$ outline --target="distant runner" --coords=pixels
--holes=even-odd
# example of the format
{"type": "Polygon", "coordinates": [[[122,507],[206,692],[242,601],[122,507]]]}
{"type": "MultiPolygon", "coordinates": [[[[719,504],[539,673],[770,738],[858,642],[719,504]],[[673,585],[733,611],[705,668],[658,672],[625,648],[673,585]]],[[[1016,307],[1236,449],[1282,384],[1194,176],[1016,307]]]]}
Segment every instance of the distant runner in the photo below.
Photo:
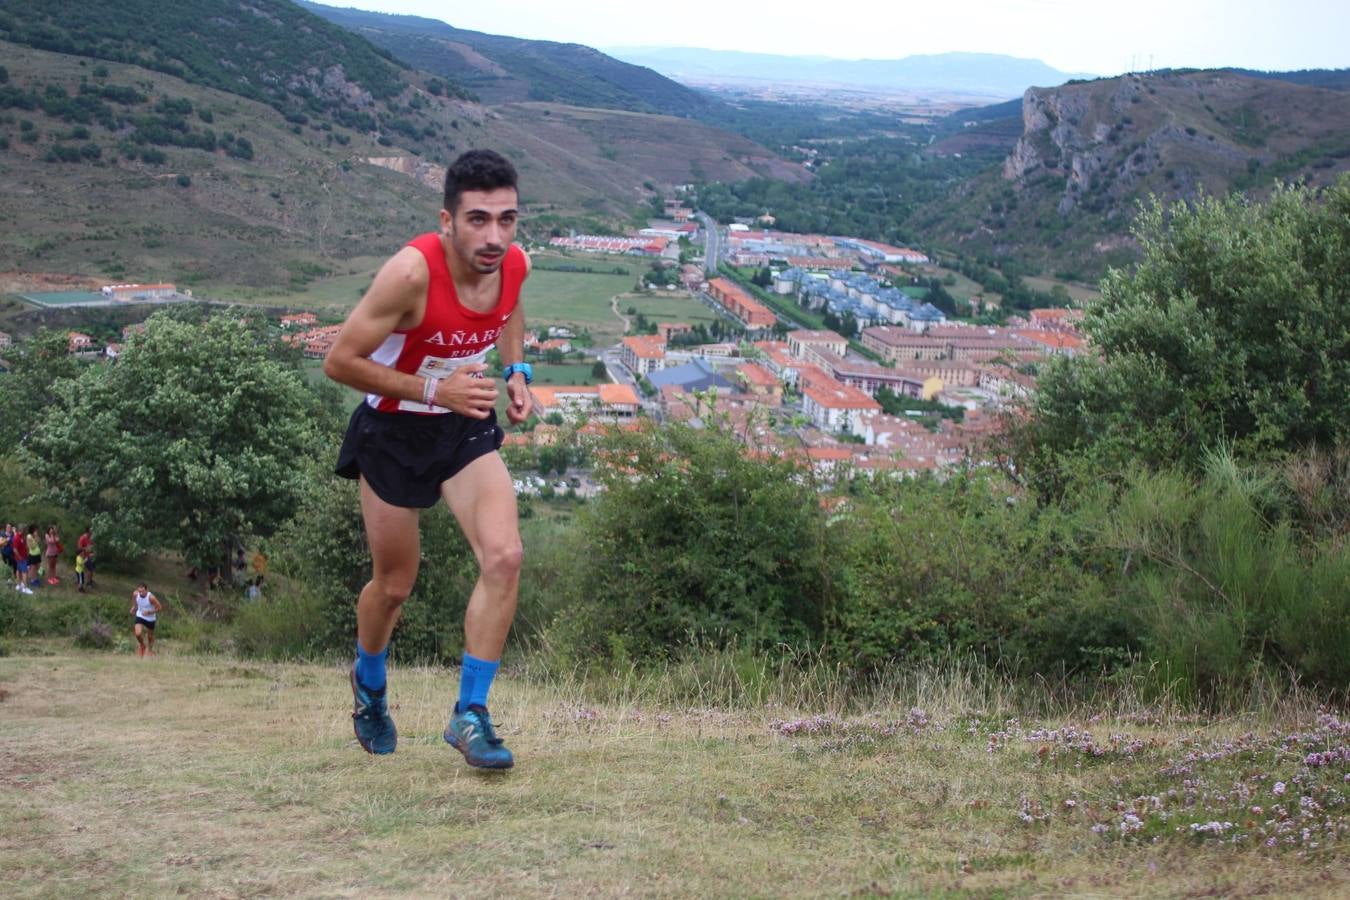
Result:
{"type": "Polygon", "coordinates": [[[158,613],[162,610],[162,605],[155,595],[149,591],[145,583],[140,583],[132,594],[132,604],[131,611],[135,618],[133,632],[138,643],[137,653],[138,657],[153,655],[154,632],[158,613]]]}

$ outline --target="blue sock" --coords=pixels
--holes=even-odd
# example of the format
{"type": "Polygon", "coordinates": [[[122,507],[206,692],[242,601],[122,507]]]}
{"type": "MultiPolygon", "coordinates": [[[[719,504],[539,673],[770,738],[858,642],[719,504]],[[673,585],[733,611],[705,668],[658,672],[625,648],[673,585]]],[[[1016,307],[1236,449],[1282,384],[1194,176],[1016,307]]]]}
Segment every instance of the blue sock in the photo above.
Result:
{"type": "Polygon", "coordinates": [[[478,705],[486,708],[489,689],[500,664],[498,660],[490,661],[478,659],[465,651],[462,662],[460,692],[457,710],[464,711],[471,705],[478,705]]]}
{"type": "Polygon", "coordinates": [[[357,655],[355,671],[358,682],[367,689],[375,691],[383,690],[386,686],[387,679],[386,672],[386,662],[388,651],[388,646],[376,654],[367,653],[358,640],[356,645],[357,655]]]}

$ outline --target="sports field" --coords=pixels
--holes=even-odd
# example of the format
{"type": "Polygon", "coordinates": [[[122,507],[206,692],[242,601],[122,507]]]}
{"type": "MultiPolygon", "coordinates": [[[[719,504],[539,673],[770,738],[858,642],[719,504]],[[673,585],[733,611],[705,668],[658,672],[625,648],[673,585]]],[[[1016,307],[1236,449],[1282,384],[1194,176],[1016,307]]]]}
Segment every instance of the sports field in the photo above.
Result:
{"type": "Polygon", "coordinates": [[[80,306],[87,305],[114,305],[115,302],[99,292],[79,291],[70,291],[66,292],[37,292],[17,294],[21,299],[40,306],[47,307],[80,306]]]}

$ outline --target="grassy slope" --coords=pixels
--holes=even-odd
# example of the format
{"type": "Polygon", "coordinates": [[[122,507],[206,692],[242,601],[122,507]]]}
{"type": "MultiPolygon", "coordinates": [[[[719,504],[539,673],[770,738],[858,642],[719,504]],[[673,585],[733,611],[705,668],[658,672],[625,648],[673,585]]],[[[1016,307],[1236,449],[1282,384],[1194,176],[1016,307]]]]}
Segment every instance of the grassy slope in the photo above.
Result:
{"type": "MultiPolygon", "coordinates": [[[[432,221],[438,204],[436,194],[406,176],[363,163],[364,158],[390,154],[367,136],[352,134],[349,146],[327,145],[317,133],[295,134],[278,112],[264,105],[133,66],[107,63],[109,84],[148,85],[148,95],[190,99],[195,109],[212,110],[214,132],[246,135],[255,148],[254,159],[246,161],[190,149],[165,147],[168,163],[154,167],[116,155],[116,138],[96,125],[90,127],[93,142],[103,147],[102,164],[42,162],[53,136],[72,127],[34,111],[10,110],[11,149],[0,152],[0,178],[21,188],[0,193],[0,215],[9,225],[0,238],[0,269],[100,274],[119,264],[128,279],[205,285],[229,284],[262,287],[285,285],[290,277],[287,263],[306,262],[337,269],[348,256],[373,253],[395,245],[421,222],[432,221]],[[17,141],[18,120],[31,120],[43,137],[33,146],[17,141]],[[190,187],[178,186],[179,173],[190,177],[190,187]]],[[[87,72],[75,57],[2,44],[12,81],[34,84],[63,83],[71,92],[87,72]]]]}
{"type": "MultiPolygon", "coordinates": [[[[647,894],[661,896],[870,895],[1228,895],[1238,891],[1330,896],[1350,890],[1344,847],[1333,840],[1314,850],[1272,850],[1192,837],[1185,823],[1217,815],[1205,807],[1235,781],[1252,786],[1257,802],[1274,807],[1270,784],[1296,774],[1303,751],[1279,749],[1279,734],[1316,727],[1306,710],[1283,721],[1152,719],[1086,710],[1004,726],[1008,698],[957,678],[897,683],[869,717],[834,724],[830,734],[786,736],[780,722],[829,710],[767,704],[739,712],[704,703],[661,706],[635,680],[614,702],[600,703],[576,684],[532,680],[508,668],[493,693],[502,731],[520,760],[514,772],[489,775],[471,771],[439,739],[454,682],[453,673],[396,667],[391,684],[402,743],[394,757],[370,758],[353,744],[345,673],[338,667],[264,664],[179,655],[168,641],[157,659],[139,661],[129,654],[71,654],[61,649],[0,660],[3,716],[0,861],[9,889],[22,896],[158,894],[425,896],[450,893],[471,882],[477,894],[515,896],[647,894]],[[1189,753],[1231,747],[1248,729],[1259,732],[1254,753],[1191,765],[1199,806],[1165,799],[1183,834],[1166,825],[1123,840],[1117,826],[1137,797],[1182,790],[1183,776],[1163,777],[1158,770],[1189,753]],[[1025,738],[1038,725],[1076,727],[1142,741],[1142,749],[1094,758],[1070,751],[1063,740],[1025,738]],[[894,735],[877,734],[871,721],[902,723],[894,735]],[[928,725],[909,711],[915,704],[927,710],[928,725]],[[1105,837],[1091,832],[1093,822],[1109,824],[1105,837]]],[[[1345,824],[1344,805],[1321,816],[1345,824]]]]}

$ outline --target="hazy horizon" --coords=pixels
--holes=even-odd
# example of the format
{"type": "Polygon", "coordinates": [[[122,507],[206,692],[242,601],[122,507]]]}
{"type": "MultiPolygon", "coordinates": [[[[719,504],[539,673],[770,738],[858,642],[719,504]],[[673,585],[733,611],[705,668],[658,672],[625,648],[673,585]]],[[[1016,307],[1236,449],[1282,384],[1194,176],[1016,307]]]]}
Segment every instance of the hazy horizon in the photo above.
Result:
{"type": "Polygon", "coordinates": [[[771,7],[718,4],[707,0],[687,0],[673,16],[639,19],[619,0],[563,4],[541,0],[518,0],[505,12],[489,6],[472,6],[447,12],[444,4],[426,0],[330,0],[328,5],[437,19],[459,28],[515,37],[582,44],[595,48],[685,48],[827,58],[840,61],[883,60],[957,52],[996,54],[1038,61],[1067,74],[1105,75],[1156,68],[1243,68],[1270,71],[1350,67],[1350,3],[1321,0],[1287,0],[1279,5],[1255,0],[1140,1],[1128,7],[1083,5],[1069,0],[1025,0],[1017,5],[981,0],[917,7],[851,2],[828,8],[801,0],[782,0],[771,7]]]}

